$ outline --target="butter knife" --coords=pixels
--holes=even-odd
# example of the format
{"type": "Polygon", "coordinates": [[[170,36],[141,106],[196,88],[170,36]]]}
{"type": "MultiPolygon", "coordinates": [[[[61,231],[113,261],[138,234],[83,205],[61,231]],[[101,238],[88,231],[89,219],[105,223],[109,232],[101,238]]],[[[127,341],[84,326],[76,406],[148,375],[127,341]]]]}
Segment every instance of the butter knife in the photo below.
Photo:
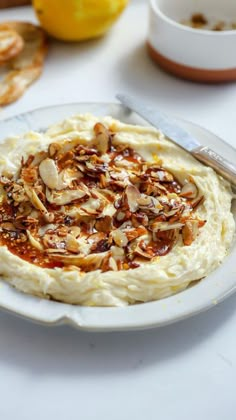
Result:
{"type": "Polygon", "coordinates": [[[117,93],[116,98],[125,106],[138,114],[155,127],[161,130],[166,137],[193,155],[197,159],[203,163],[211,167],[219,174],[229,181],[234,186],[236,186],[236,166],[231,162],[225,159],[213,150],[206,146],[201,145],[192,135],[179,126],[178,126],[176,122],[158,110],[148,106],[144,105],[131,96],[117,93]]]}

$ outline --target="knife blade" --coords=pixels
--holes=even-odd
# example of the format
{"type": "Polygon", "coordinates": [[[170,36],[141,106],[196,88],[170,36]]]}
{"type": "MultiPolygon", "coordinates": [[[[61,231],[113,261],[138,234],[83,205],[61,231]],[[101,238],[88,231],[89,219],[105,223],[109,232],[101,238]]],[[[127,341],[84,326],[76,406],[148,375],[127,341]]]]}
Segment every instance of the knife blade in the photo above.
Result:
{"type": "Polygon", "coordinates": [[[145,119],[145,120],[158,129],[170,140],[177,144],[184,149],[189,152],[197,159],[203,163],[211,167],[222,176],[236,186],[236,166],[231,162],[225,159],[213,150],[206,146],[201,145],[199,141],[177,124],[175,120],[170,118],[160,111],[151,107],[144,105],[135,98],[129,95],[121,94],[117,94],[116,97],[121,103],[129,109],[135,112],[145,119]]]}

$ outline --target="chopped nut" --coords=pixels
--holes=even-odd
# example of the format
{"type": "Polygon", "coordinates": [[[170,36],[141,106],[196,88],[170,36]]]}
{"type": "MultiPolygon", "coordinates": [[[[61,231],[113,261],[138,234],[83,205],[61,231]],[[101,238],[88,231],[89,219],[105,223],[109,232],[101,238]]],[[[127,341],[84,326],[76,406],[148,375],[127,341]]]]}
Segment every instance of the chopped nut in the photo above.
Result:
{"type": "Polygon", "coordinates": [[[205,25],[208,23],[208,22],[205,16],[201,13],[196,13],[192,15],[191,19],[192,23],[196,24],[205,25]]]}
{"type": "Polygon", "coordinates": [[[23,180],[27,183],[31,184],[35,183],[38,178],[38,173],[36,168],[34,167],[28,167],[26,168],[22,168],[21,175],[23,180]]]}

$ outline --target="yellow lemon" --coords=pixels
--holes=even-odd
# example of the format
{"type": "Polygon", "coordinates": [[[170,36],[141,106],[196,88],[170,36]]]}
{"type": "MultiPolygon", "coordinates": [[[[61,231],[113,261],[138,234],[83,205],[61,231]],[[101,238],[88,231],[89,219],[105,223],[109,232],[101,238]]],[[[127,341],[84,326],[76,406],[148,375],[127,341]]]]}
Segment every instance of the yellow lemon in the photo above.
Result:
{"type": "Polygon", "coordinates": [[[99,36],[106,32],[121,13],[128,2],[128,0],[33,0],[33,5],[41,25],[48,33],[56,38],[67,41],[74,41],[87,39],[99,36]]]}

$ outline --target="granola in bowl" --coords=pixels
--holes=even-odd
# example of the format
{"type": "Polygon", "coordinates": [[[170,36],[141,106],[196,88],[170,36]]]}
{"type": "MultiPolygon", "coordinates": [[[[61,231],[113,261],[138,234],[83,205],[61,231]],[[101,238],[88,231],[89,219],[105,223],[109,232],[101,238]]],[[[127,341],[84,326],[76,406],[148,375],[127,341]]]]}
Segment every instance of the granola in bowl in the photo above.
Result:
{"type": "Polygon", "coordinates": [[[6,280],[22,291],[65,302],[93,306],[117,306],[159,299],[185,289],[192,282],[204,277],[217,267],[227,253],[233,237],[234,223],[230,210],[232,195],[228,183],[216,175],[213,170],[202,165],[188,154],[170,142],[159,132],[152,128],[127,125],[108,117],[100,119],[91,115],[78,115],[50,128],[46,133],[28,133],[21,139],[8,139],[1,145],[0,180],[0,272],[6,280]]]}

